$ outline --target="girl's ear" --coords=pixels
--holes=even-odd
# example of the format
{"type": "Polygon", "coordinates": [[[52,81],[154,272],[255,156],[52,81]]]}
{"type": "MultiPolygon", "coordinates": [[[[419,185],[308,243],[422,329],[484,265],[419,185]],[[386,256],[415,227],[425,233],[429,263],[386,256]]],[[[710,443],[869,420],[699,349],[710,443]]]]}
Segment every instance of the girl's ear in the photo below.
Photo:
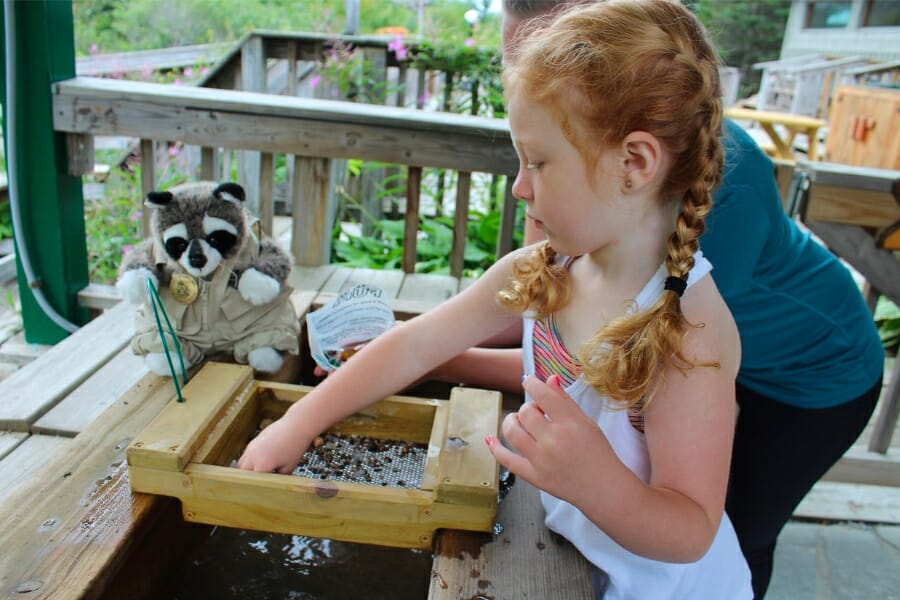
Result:
{"type": "Polygon", "coordinates": [[[622,187],[626,193],[640,190],[655,181],[657,177],[662,171],[662,163],[664,159],[662,145],[656,137],[649,133],[641,131],[633,131],[623,141],[621,145],[623,158],[622,187]]]}

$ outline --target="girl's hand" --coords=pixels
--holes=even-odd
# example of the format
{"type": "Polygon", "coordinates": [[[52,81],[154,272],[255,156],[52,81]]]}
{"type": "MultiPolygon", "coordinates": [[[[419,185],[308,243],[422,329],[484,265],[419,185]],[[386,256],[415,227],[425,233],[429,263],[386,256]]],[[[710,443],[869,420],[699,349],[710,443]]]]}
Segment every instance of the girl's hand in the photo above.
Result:
{"type": "Polygon", "coordinates": [[[298,465],[306,450],[313,440],[316,434],[305,435],[302,428],[298,428],[288,413],[264,429],[250,442],[237,463],[238,468],[247,470],[271,473],[291,474],[298,465]]]}
{"type": "Polygon", "coordinates": [[[589,482],[598,481],[605,468],[619,462],[601,429],[591,420],[562,388],[558,376],[552,375],[545,384],[533,376],[523,379],[523,387],[533,400],[522,405],[518,412],[507,415],[502,424],[502,433],[514,452],[506,448],[492,435],[486,440],[493,455],[500,464],[538,488],[578,506],[579,499],[589,494],[589,482]]]}

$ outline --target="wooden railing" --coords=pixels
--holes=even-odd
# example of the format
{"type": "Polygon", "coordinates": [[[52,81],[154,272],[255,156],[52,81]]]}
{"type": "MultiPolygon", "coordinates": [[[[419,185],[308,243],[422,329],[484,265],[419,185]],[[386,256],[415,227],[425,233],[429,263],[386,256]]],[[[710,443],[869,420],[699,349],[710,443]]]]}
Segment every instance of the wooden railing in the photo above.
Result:
{"type": "MultiPolygon", "coordinates": [[[[462,271],[471,174],[475,172],[509,176],[515,174],[518,164],[505,120],[391,107],[248,92],[78,77],[53,85],[54,128],[69,136],[70,171],[77,174],[89,171],[93,158],[92,135],[133,136],[142,140],[142,163],[143,195],[154,187],[152,141],[180,142],[202,147],[200,178],[214,178],[218,148],[260,151],[259,198],[250,204],[270,232],[274,206],[271,197],[275,153],[292,156],[294,170],[292,252],[298,265],[327,264],[330,246],[329,211],[329,160],[354,158],[403,165],[407,172],[403,270],[414,271],[423,167],[436,167],[459,171],[451,268],[452,275],[458,276],[462,271]]],[[[515,203],[511,192],[512,176],[507,179],[497,251],[498,257],[512,249],[515,203]]]]}

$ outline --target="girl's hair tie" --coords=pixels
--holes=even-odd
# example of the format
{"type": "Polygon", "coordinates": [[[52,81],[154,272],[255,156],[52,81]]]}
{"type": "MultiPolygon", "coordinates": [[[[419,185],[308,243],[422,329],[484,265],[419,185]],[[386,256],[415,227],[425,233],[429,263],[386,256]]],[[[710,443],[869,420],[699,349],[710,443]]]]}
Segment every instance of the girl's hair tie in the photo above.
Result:
{"type": "Polygon", "coordinates": [[[664,286],[664,290],[669,290],[675,292],[680,297],[682,296],[687,286],[687,280],[684,278],[673,276],[668,276],[665,281],[664,286]]]}

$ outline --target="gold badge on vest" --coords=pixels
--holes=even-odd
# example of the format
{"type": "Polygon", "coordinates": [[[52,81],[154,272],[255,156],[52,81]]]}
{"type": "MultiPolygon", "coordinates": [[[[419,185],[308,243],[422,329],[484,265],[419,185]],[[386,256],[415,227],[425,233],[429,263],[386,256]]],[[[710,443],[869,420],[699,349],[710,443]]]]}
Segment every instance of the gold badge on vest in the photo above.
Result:
{"type": "Polygon", "coordinates": [[[196,300],[199,294],[199,286],[195,278],[187,274],[173,274],[171,280],[169,287],[172,297],[178,302],[184,304],[191,304],[196,300]]]}

